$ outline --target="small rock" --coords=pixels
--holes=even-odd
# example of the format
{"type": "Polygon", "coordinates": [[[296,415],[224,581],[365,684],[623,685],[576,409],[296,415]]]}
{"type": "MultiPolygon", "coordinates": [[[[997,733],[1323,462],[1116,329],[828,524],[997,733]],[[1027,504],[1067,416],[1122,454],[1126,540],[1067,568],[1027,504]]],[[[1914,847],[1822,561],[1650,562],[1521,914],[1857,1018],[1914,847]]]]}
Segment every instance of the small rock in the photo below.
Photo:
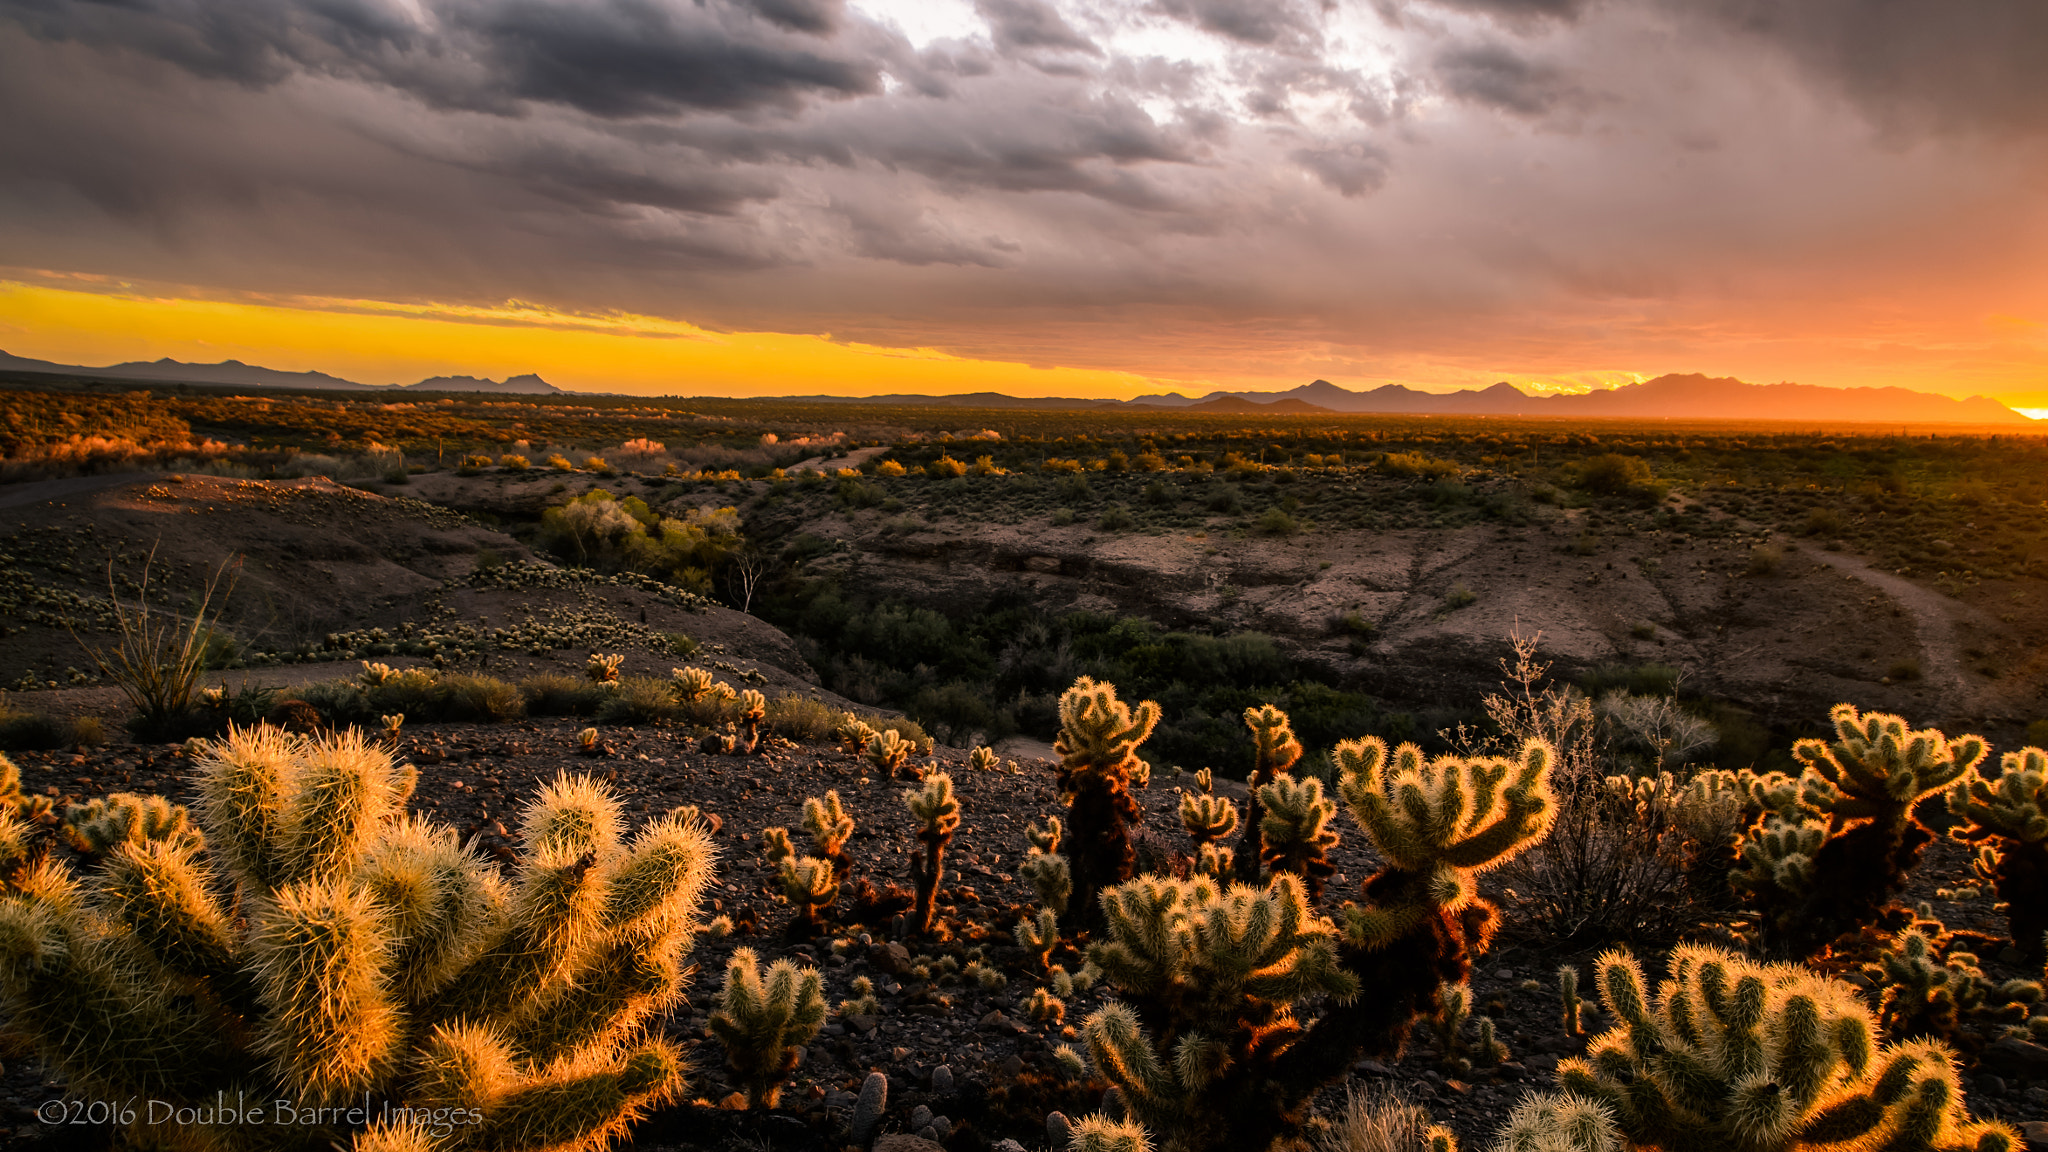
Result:
{"type": "Polygon", "coordinates": [[[842,1018],[847,1026],[856,1032],[864,1035],[873,1031],[877,1026],[879,1021],[877,1016],[871,1015],[851,1015],[842,1018]]]}
{"type": "Polygon", "coordinates": [[[1021,1057],[1015,1054],[1011,1054],[1004,1059],[1000,1066],[1001,1073],[1006,1077],[1015,1077],[1021,1075],[1024,1065],[1021,1057]]]}
{"type": "Polygon", "coordinates": [[[733,1092],[718,1101],[717,1108],[721,1110],[727,1110],[742,1111],[747,1109],[747,1098],[743,1093],[733,1092]]]}
{"type": "Polygon", "coordinates": [[[911,957],[909,951],[903,944],[892,941],[869,949],[867,958],[870,965],[879,971],[892,975],[899,974],[909,970],[911,957]]]}
{"type": "Polygon", "coordinates": [[[1982,1095],[1991,1097],[2000,1096],[2005,1093],[2007,1086],[2003,1078],[1996,1075],[1986,1075],[1976,1078],[1975,1092],[1982,1095]]]}
{"type": "Polygon", "coordinates": [[[1354,1071],[1384,1077],[1390,1076],[1394,1073],[1388,1066],[1376,1060],[1368,1059],[1361,1059],[1353,1065],[1354,1071]]]}
{"type": "Polygon", "coordinates": [[[1511,968],[1503,967],[1496,970],[1494,973],[1495,978],[1504,981],[1510,981],[1516,978],[1516,971],[1511,968]]]}
{"type": "Polygon", "coordinates": [[[1023,1145],[1014,1139],[1006,1138],[993,1143],[990,1152],[1027,1152],[1023,1145]]]}
{"type": "Polygon", "coordinates": [[[2030,1152],[2048,1152],[2048,1121],[2035,1121],[2020,1124],[2021,1131],[2030,1152]]]}
{"type": "Polygon", "coordinates": [[[2048,1070],[2048,1047],[2039,1044],[2008,1037],[1994,1042],[1985,1051],[1982,1058],[1985,1064],[2027,1071],[2030,1077],[2048,1070]]]}
{"type": "Polygon", "coordinates": [[[892,1060],[899,1063],[907,1059],[911,1051],[906,1047],[898,1046],[891,1049],[892,1060]]]}
{"type": "Polygon", "coordinates": [[[872,1147],[872,1152],[944,1152],[943,1146],[932,1140],[921,1136],[902,1133],[895,1133],[881,1136],[872,1147]]]}

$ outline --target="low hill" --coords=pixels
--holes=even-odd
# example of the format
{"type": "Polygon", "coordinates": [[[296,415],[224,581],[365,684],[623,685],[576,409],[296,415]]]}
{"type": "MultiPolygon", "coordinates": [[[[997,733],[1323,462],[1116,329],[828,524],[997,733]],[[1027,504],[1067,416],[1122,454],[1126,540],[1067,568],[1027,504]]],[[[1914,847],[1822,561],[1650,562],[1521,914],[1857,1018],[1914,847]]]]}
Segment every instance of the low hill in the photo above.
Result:
{"type": "Polygon", "coordinates": [[[70,365],[0,353],[0,370],[70,376],[87,376],[157,382],[204,383],[259,387],[367,391],[373,387],[315,371],[291,372],[251,365],[232,359],[213,364],[193,364],[166,358],[148,362],[128,362],[102,367],[70,365]]]}
{"type": "Polygon", "coordinates": [[[408,391],[457,392],[480,392],[514,394],[536,394],[559,395],[565,391],[549,383],[536,374],[528,374],[510,377],[501,382],[470,376],[440,376],[429,378],[403,388],[408,391]]]}

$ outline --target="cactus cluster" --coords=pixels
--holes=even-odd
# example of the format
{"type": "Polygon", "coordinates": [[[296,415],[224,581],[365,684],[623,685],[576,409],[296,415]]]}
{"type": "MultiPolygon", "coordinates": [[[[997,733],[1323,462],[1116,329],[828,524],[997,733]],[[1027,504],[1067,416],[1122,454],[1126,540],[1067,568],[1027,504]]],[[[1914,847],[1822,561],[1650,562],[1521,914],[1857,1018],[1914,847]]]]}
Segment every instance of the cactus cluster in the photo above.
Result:
{"type": "Polygon", "coordinates": [[[1141,810],[1129,789],[1149,776],[1149,769],[1134,751],[1149,736],[1161,716],[1158,704],[1148,700],[1132,708],[1118,699],[1115,685],[1083,676],[1059,700],[1061,729],[1053,746],[1061,761],[1056,781],[1068,805],[1067,827],[1073,847],[1069,859],[1073,896],[1067,914],[1090,921],[1098,914],[1096,896],[1104,889],[1131,879],[1136,864],[1129,829],[1141,821],[1141,810]]]}
{"type": "Polygon", "coordinates": [[[1751,803],[1765,813],[1740,846],[1741,862],[1729,879],[1755,912],[1754,942],[1768,953],[1791,957],[1815,955],[1841,934],[1877,920],[1887,902],[1906,885],[1909,872],[1933,834],[1914,817],[1914,807],[1922,798],[1947,789],[1987,757],[1984,739],[1969,734],[1952,740],[1935,729],[1914,730],[1898,715],[1861,712],[1841,703],[1830,711],[1836,740],[1798,740],[1792,751],[1803,767],[1794,804],[1786,795],[1782,778],[1755,777],[1750,780],[1751,803]]]}
{"type": "Polygon", "coordinates": [[[204,836],[190,820],[187,809],[159,796],[115,793],[66,807],[59,830],[66,842],[79,852],[92,856],[102,856],[123,844],[143,844],[153,841],[189,842],[194,849],[204,846],[204,836]]]}
{"type": "Polygon", "coordinates": [[[1285,712],[1272,704],[1246,708],[1242,718],[1254,737],[1254,766],[1246,781],[1250,801],[1248,818],[1233,854],[1233,864],[1238,880],[1256,883],[1262,859],[1265,811],[1262,790],[1288,772],[1304,753],[1292,730],[1290,720],[1285,712]]]}
{"type": "Polygon", "coordinates": [[[1083,1028],[1093,1066],[1119,1089],[1134,1119],[1161,1136],[1168,1147],[1263,1149],[1288,1122],[1299,1099],[1274,1090],[1277,1070],[1306,1029],[1294,1012],[1295,1003],[1317,994],[1351,998],[1359,984],[1337,964],[1336,928],[1310,910],[1302,884],[1292,875],[1280,874],[1265,891],[1238,884],[1224,888],[1205,876],[1185,881],[1149,874],[1101,893],[1106,937],[1089,947],[1089,958],[1117,990],[1119,1000],[1091,1014],[1083,1028]]]}
{"type": "Polygon", "coordinates": [[[1625,952],[1608,952],[1596,962],[1601,999],[1619,1023],[1589,1043],[1585,1056],[1560,1062],[1557,1079],[1566,1092],[1607,1109],[1620,1133],[1635,1147],[1673,1152],[1813,1152],[1826,1148],[1882,1148],[1896,1152],[2016,1152],[2018,1136],[2008,1125],[1972,1121],[1964,1106],[1953,1054],[1938,1042],[1910,1040],[1879,1047],[1876,1023],[1850,986],[1790,965],[1759,965],[1713,947],[1688,945],[1672,953],[1669,975],[1652,1001],[1641,966],[1625,952]]]}
{"type": "MultiPolygon", "coordinates": [[[[261,726],[200,747],[198,817],[206,837],[121,842],[88,878],[46,858],[23,869],[0,902],[0,994],[15,1026],[53,1071],[83,1093],[199,1104],[221,1092],[315,1107],[380,1095],[421,1115],[463,1116],[452,1134],[401,1123],[354,1134],[340,1118],[316,1135],[365,1147],[592,1148],[608,1142],[632,1117],[680,1088],[683,1058],[648,1028],[682,994],[699,897],[711,874],[713,847],[701,826],[670,816],[625,839],[619,806],[601,786],[576,777],[554,780],[524,812],[521,854],[509,879],[458,844],[452,831],[403,814],[413,775],[355,732],[309,741],[261,726]]],[[[231,1148],[261,1144],[269,1132],[184,1129],[175,1121],[133,1134],[144,1142],[231,1148]]]]}
{"type": "Polygon", "coordinates": [[[1238,827],[1239,817],[1236,805],[1228,799],[1214,795],[1212,769],[1204,768],[1193,774],[1198,791],[1183,792],[1178,810],[1183,826],[1197,850],[1191,866],[1195,872],[1224,882],[1234,875],[1234,851],[1220,842],[1238,827]]]}
{"type": "MultiPolygon", "coordinates": [[[[2030,1011],[2043,997],[2043,983],[2025,980],[1995,981],[1983,973],[1978,956],[1965,948],[1938,920],[1921,920],[1897,932],[1874,962],[1864,967],[1863,973],[1880,992],[1878,1013],[1886,1035],[1896,1038],[1931,1037],[1953,1040],[1965,1021],[2008,1027],[2030,1036],[2030,1011]]],[[[2043,1017],[2037,1026],[2048,1031],[2048,1017],[2043,1017]]]]}
{"type": "Polygon", "coordinates": [[[2007,905],[2012,942],[2038,963],[2048,954],[2048,752],[2032,747],[2003,755],[1998,776],[1988,780],[1976,775],[1956,781],[1947,796],[1948,809],[1964,823],[1950,831],[1954,838],[1977,846],[1976,871],[2007,905]]]}
{"type": "Polygon", "coordinates": [[[1260,821],[1261,861],[1272,873],[1287,872],[1303,879],[1312,899],[1320,897],[1325,882],[1336,870],[1327,858],[1327,852],[1339,842],[1339,836],[1327,827],[1336,810],[1336,802],[1324,798],[1321,782],[1313,778],[1299,779],[1282,776],[1256,790],[1263,813],[1260,821]]]}

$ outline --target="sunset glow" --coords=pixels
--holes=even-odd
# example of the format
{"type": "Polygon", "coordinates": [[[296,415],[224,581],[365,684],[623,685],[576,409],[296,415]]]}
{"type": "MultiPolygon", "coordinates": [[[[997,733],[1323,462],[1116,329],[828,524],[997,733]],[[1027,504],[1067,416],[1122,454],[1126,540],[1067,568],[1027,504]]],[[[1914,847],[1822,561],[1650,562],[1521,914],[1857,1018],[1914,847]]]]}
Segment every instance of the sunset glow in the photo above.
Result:
{"type": "Polygon", "coordinates": [[[2048,408],[2048,172],[2038,11],[2015,9],[1963,26],[1916,7],[1852,36],[1848,8],[1758,22],[1733,5],[1452,0],[1373,7],[1213,0],[1187,4],[932,0],[716,0],[705,5],[402,5],[356,24],[319,5],[273,5],[228,40],[172,11],[61,4],[0,19],[0,143],[11,159],[0,179],[0,350],[63,363],[230,359],[380,383],[534,372],[571,389],[732,394],[1000,391],[1029,396],[1289,388],[1313,380],[1445,390],[1508,381],[1534,392],[1610,387],[1677,371],[1835,386],[1895,386],[2048,408]]]}

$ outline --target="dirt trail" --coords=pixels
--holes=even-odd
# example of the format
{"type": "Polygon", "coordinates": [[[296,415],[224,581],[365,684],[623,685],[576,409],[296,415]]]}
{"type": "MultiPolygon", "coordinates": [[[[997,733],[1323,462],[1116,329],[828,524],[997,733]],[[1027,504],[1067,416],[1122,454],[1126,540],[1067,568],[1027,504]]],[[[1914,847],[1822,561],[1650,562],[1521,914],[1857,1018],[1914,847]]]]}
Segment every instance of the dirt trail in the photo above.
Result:
{"type": "Polygon", "coordinates": [[[1874,568],[1860,558],[1839,553],[1815,552],[1809,554],[1839,571],[1882,591],[1911,616],[1919,643],[1923,679],[1939,711],[1946,715],[1981,715],[1986,704],[1967,682],[1958,656],[1960,647],[1955,610],[1964,606],[1935,591],[1892,573],[1874,568]]]}

